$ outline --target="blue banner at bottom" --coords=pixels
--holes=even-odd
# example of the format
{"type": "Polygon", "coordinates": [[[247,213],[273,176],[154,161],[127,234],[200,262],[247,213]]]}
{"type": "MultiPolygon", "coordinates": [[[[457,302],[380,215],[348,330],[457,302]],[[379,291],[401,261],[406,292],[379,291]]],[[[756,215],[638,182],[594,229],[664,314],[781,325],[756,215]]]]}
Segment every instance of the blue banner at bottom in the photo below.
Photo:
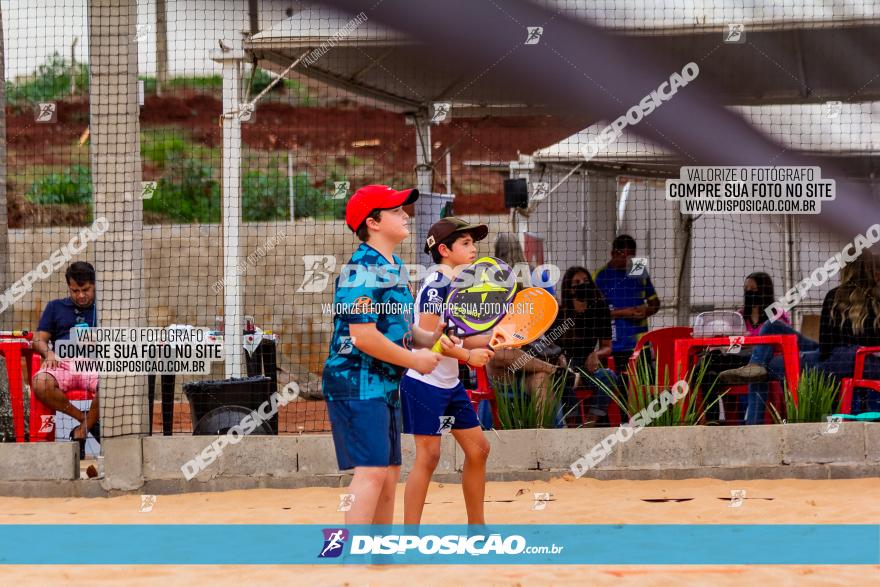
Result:
{"type": "Polygon", "coordinates": [[[707,565],[751,564],[880,565],[880,525],[495,525],[483,527],[461,525],[385,526],[273,525],[217,525],[0,525],[0,564],[38,565],[163,564],[169,565],[256,564],[545,564],[707,565]],[[45,548],[49,539],[55,547],[45,548]]]}

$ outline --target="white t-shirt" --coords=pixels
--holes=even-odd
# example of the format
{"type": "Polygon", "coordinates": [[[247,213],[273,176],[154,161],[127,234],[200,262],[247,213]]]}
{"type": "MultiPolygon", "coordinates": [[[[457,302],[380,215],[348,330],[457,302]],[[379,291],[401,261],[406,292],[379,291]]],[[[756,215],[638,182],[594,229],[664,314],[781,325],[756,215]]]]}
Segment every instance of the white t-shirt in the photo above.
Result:
{"type": "MultiPolygon", "coordinates": [[[[414,319],[414,324],[418,326],[421,312],[441,315],[450,287],[450,279],[436,271],[428,276],[418,293],[415,300],[414,319]]],[[[459,385],[459,364],[457,359],[444,356],[433,371],[426,376],[410,368],[406,373],[407,376],[439,388],[450,389],[459,385]]]]}

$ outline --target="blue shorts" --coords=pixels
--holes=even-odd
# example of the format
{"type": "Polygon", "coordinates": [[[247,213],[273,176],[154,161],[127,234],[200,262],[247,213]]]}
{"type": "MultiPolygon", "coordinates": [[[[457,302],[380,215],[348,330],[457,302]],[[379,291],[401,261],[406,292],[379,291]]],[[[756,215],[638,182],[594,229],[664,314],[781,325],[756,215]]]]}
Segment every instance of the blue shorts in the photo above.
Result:
{"type": "Polygon", "coordinates": [[[481,426],[464,386],[460,382],[456,387],[448,389],[434,386],[404,375],[400,385],[404,432],[408,434],[439,436],[444,428],[451,429],[468,429],[481,426]]]}
{"type": "Polygon", "coordinates": [[[339,400],[326,402],[339,469],[346,470],[358,467],[379,467],[398,466],[402,464],[400,431],[401,427],[401,409],[390,405],[384,399],[370,399],[366,400],[339,400]]]}

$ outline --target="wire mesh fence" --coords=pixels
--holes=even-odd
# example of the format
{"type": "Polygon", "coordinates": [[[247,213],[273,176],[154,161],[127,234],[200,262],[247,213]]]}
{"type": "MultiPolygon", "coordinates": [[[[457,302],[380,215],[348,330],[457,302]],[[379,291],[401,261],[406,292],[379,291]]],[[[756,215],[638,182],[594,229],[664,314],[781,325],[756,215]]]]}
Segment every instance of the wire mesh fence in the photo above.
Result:
{"type": "MultiPolygon", "coordinates": [[[[852,2],[833,17],[801,7],[736,0],[698,9],[684,2],[623,3],[543,2],[555,17],[524,23],[502,3],[493,9],[498,28],[520,31],[505,53],[464,60],[437,57],[428,44],[388,24],[367,5],[360,13],[289,0],[231,1],[173,0],[50,0],[37,8],[18,0],[2,0],[5,117],[0,127],[0,283],[4,292],[0,328],[31,331],[35,340],[56,343],[76,324],[107,327],[195,327],[225,338],[226,354],[202,374],[101,374],[95,382],[69,373],[42,348],[11,332],[1,339],[6,361],[28,360],[32,347],[53,372],[41,383],[24,372],[16,384],[0,369],[0,423],[4,440],[20,439],[13,412],[29,438],[36,438],[33,394],[52,413],[83,419],[98,396],[103,436],[190,433],[197,427],[184,387],[194,382],[265,374],[275,390],[295,381],[300,397],[278,408],[277,433],[329,432],[322,377],[333,334],[335,280],[360,243],[343,218],[353,192],[369,183],[420,189],[421,198],[409,211],[411,235],[395,250],[406,266],[430,268],[433,260],[422,251],[430,224],[449,214],[489,226],[489,236],[477,244],[478,254],[555,270],[561,324],[571,317],[578,326],[543,349],[511,352],[488,366],[494,381],[523,375],[533,393],[555,374],[603,366],[622,371],[645,331],[694,324],[703,312],[717,312],[722,334],[757,334],[768,319],[765,309],[794,289],[800,300],[786,306],[785,321],[817,341],[824,298],[840,283],[840,269],[814,273],[880,218],[855,219],[848,239],[813,222],[819,209],[833,207],[822,180],[847,179],[878,200],[875,178],[876,80],[856,64],[838,79],[824,57],[846,51],[840,32],[874,27],[876,7],[852,2]],[[730,159],[706,162],[703,154],[665,140],[660,119],[684,96],[711,90],[715,99],[779,146],[768,154],[743,153],[743,175],[710,181],[686,175],[685,169],[709,164],[731,169],[730,159]],[[669,50],[677,66],[640,82],[644,99],[632,103],[578,67],[583,53],[565,53],[555,36],[571,19],[587,19],[642,50],[669,50]],[[591,103],[576,111],[553,108],[554,86],[526,87],[539,58],[551,59],[568,80],[589,78],[594,94],[609,94],[619,118],[604,117],[591,103]],[[816,168],[816,177],[773,179],[750,171],[779,165],[784,153],[796,153],[816,168]],[[514,88],[498,71],[521,61],[523,88],[514,88]],[[666,181],[710,187],[677,200],[666,181]],[[76,260],[90,263],[96,274],[65,274],[76,260]],[[725,331],[725,312],[742,314],[744,324],[725,331]],[[66,391],[92,386],[69,409],[66,391]],[[787,43],[799,31],[811,41],[801,50],[787,43]],[[821,165],[828,156],[836,162],[833,176],[821,165]],[[745,202],[770,202],[750,210],[745,202]]],[[[566,384],[559,424],[614,423],[581,378],[566,384]]],[[[676,111],[679,127],[704,125],[676,111]]],[[[739,410],[733,393],[726,411],[739,410]]]]}

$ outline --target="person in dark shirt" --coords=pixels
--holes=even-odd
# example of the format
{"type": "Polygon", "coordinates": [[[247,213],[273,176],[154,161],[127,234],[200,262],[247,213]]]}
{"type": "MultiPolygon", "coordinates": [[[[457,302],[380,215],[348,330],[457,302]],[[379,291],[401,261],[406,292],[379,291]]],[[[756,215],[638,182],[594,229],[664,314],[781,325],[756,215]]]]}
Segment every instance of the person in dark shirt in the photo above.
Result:
{"type": "MultiPolygon", "coordinates": [[[[612,322],[611,313],[603,296],[592,279],[588,270],[583,267],[575,266],[568,269],[562,279],[560,311],[554,324],[549,331],[558,337],[553,341],[563,349],[563,365],[569,368],[563,399],[563,411],[570,423],[575,423],[580,415],[574,395],[575,376],[571,371],[583,370],[613,389],[617,383],[616,375],[610,370],[602,367],[602,362],[611,356],[612,322]]],[[[611,398],[589,377],[580,376],[581,383],[593,391],[589,403],[587,424],[594,423],[606,415],[611,398]]]]}
{"type": "MultiPolygon", "coordinates": [[[[856,353],[862,346],[880,346],[880,283],[876,277],[880,268],[880,259],[866,250],[852,263],[841,270],[841,285],[828,293],[824,301],[820,321],[819,359],[821,368],[839,379],[853,376],[856,353]]],[[[853,413],[880,411],[880,394],[874,391],[856,389],[853,396],[853,413]]],[[[880,380],[880,356],[867,356],[863,375],[865,379],[880,380]]]]}
{"type": "Polygon", "coordinates": [[[640,265],[633,265],[633,258],[636,253],[636,241],[629,235],[623,234],[616,237],[612,243],[611,258],[607,264],[595,272],[594,280],[609,306],[614,323],[614,333],[612,347],[617,373],[625,372],[627,364],[641,336],[648,332],[648,319],[659,311],[661,303],[646,268],[640,265]]]}
{"type": "MultiPolygon", "coordinates": [[[[880,261],[866,249],[861,255],[842,269],[840,286],[829,291],[824,300],[820,320],[820,339],[818,345],[779,320],[766,322],[760,331],[760,335],[781,334],[797,334],[802,368],[814,366],[839,379],[853,376],[856,351],[863,346],[880,346],[880,285],[877,278],[880,261]]],[[[718,380],[725,381],[730,379],[756,381],[785,378],[782,356],[774,356],[773,346],[761,345],[754,350],[749,365],[722,373],[718,380]]],[[[864,411],[880,411],[880,394],[864,390],[855,390],[853,401],[853,413],[864,411]]],[[[880,379],[880,357],[870,356],[866,359],[864,375],[865,379],[880,379]]]]}
{"type": "MultiPolygon", "coordinates": [[[[775,289],[771,276],[764,272],[753,272],[746,277],[743,288],[743,305],[737,312],[743,317],[746,336],[757,336],[761,334],[761,329],[768,321],[766,310],[776,299],[775,289]]],[[[707,394],[706,401],[711,403],[725,388],[724,382],[731,385],[739,383],[735,380],[731,381],[738,368],[747,365],[750,361],[752,349],[747,347],[736,353],[723,353],[717,350],[706,349],[704,354],[710,361],[703,383],[716,381],[720,374],[727,372],[724,380],[718,379],[722,384],[711,385],[711,392],[707,394]]],[[[744,424],[757,424],[764,419],[770,387],[769,382],[751,382],[748,387],[747,404],[744,420],[744,424]]],[[[720,406],[723,400],[719,400],[706,409],[706,422],[717,422],[720,418],[720,406]]],[[[818,343],[805,338],[801,343],[800,353],[818,351],[818,343]]],[[[785,311],[779,318],[780,323],[790,326],[790,315],[785,311]]]]}
{"type": "Polygon", "coordinates": [[[31,346],[42,358],[41,368],[34,377],[33,390],[37,399],[52,409],[68,415],[82,424],[73,431],[73,438],[84,442],[89,430],[96,439],[100,438],[97,426],[99,408],[97,394],[90,407],[87,415],[70,403],[65,393],[72,390],[79,389],[97,393],[99,376],[95,373],[73,373],[72,362],[58,359],[50,346],[61,340],[69,340],[70,329],[79,324],[96,327],[95,287],[96,273],[92,264],[80,261],[69,265],[65,275],[70,296],[48,302],[42,314],[31,346]]]}

